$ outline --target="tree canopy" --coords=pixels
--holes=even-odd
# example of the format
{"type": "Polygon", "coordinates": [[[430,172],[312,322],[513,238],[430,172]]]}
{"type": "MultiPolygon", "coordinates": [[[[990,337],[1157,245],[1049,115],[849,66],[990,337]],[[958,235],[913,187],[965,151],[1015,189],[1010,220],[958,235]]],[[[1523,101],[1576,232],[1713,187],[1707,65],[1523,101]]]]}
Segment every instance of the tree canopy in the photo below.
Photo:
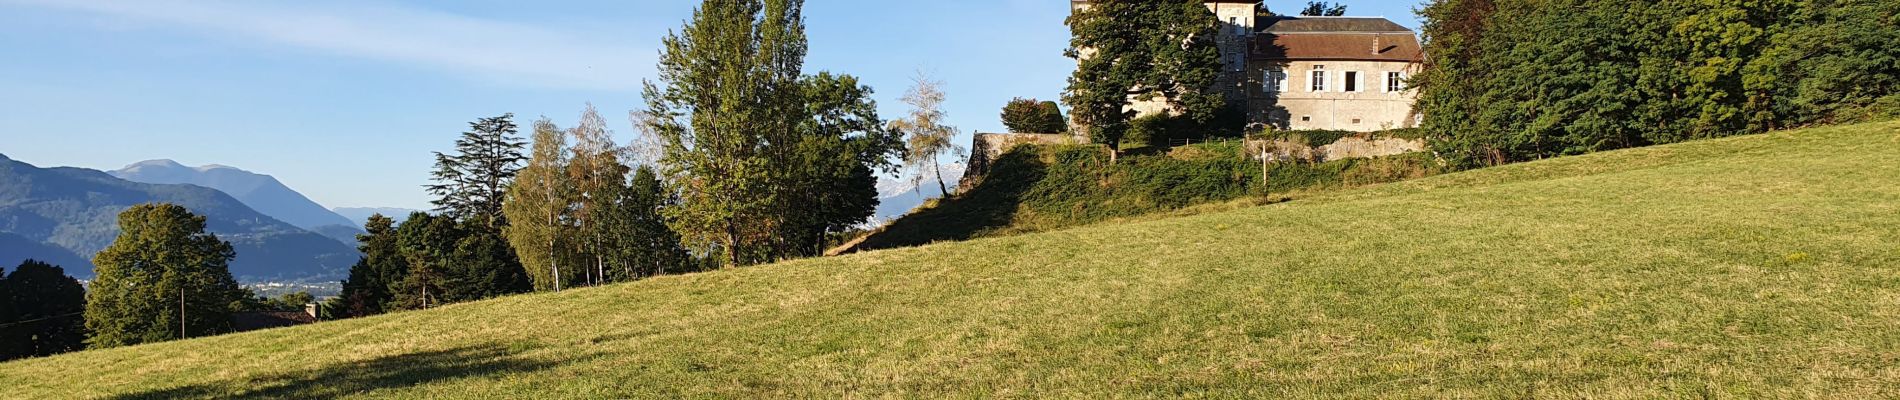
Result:
{"type": "Polygon", "coordinates": [[[85,288],[75,279],[66,275],[63,268],[34,260],[26,260],[10,273],[0,275],[0,361],[18,358],[46,356],[84,349],[86,336],[83,315],[85,308],[85,288]]]}
{"type": "Polygon", "coordinates": [[[118,218],[121,233],[113,243],[95,257],[95,277],[87,294],[86,327],[93,335],[88,342],[95,347],[113,347],[229,332],[232,310],[245,295],[229,272],[228,264],[235,255],[231,245],[206,231],[204,217],[193,214],[181,206],[169,204],[141,204],[124,211],[118,218]]]}
{"type": "Polygon", "coordinates": [[[1900,13],[1900,3],[1876,0],[1671,0],[1648,2],[1589,0],[1445,0],[1424,7],[1427,67],[1411,81],[1422,91],[1417,106],[1441,153],[1463,165],[1493,164],[1594,151],[1739,134],[1820,123],[1851,121],[1900,111],[1900,69],[1900,31],[1892,28],[1900,13]]]}
{"type": "Polygon", "coordinates": [[[1118,150],[1135,114],[1128,106],[1131,100],[1160,100],[1172,105],[1180,115],[1200,124],[1211,123],[1225,106],[1225,98],[1213,88],[1223,68],[1215,39],[1220,23],[1200,0],[1152,1],[1126,0],[1091,1],[1091,6],[1070,16],[1066,21],[1074,35],[1065,55],[1080,61],[1063,97],[1076,121],[1082,125],[1094,141],[1118,150]]]}
{"type": "Polygon", "coordinates": [[[724,265],[744,265],[818,253],[825,232],[868,219],[875,206],[873,170],[888,169],[902,152],[895,135],[877,117],[870,89],[848,75],[804,75],[802,68],[807,48],[801,2],[797,0],[703,1],[682,29],[664,38],[657,80],[646,83],[643,128],[658,139],[661,154],[655,167],[679,202],[667,209],[668,220],[686,243],[705,254],[718,254],[724,265]],[[863,193],[872,193],[869,207],[863,207],[863,193]]]}

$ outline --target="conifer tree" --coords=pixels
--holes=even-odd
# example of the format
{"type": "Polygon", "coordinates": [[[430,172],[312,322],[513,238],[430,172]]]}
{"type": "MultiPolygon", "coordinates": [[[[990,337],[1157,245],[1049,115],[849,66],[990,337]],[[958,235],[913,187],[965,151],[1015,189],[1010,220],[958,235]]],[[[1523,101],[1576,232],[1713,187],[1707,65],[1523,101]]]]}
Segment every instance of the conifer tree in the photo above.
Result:
{"type": "Polygon", "coordinates": [[[0,280],[0,325],[7,325],[0,328],[0,361],[25,357],[40,357],[84,349],[86,337],[83,314],[85,308],[85,289],[78,281],[65,274],[63,268],[33,260],[27,260],[0,280]]]}
{"type": "Polygon", "coordinates": [[[454,154],[435,153],[436,162],[432,177],[436,182],[425,187],[438,198],[432,202],[442,214],[457,220],[473,220],[487,227],[498,229],[506,224],[501,208],[506,187],[515,175],[525,157],[521,153],[525,143],[518,136],[512,113],[496,117],[484,118],[470,124],[471,128],[456,141],[454,154]]]}
{"type": "Polygon", "coordinates": [[[358,235],[359,251],[364,255],[351,269],[347,278],[342,284],[341,298],[343,307],[340,311],[345,314],[358,317],[379,314],[387,311],[392,298],[390,288],[405,278],[409,268],[407,262],[402,258],[393,220],[380,214],[370,216],[365,226],[366,233],[358,235]]]}

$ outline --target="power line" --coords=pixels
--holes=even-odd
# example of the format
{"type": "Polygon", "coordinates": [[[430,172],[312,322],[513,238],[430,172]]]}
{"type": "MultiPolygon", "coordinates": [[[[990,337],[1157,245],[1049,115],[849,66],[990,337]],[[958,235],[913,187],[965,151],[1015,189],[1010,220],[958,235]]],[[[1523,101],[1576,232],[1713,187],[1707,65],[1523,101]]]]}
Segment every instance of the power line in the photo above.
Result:
{"type": "Polygon", "coordinates": [[[0,324],[0,328],[10,327],[10,326],[36,322],[53,319],[69,317],[83,314],[85,312],[81,311],[62,315],[51,316],[34,319],[0,324]]]}

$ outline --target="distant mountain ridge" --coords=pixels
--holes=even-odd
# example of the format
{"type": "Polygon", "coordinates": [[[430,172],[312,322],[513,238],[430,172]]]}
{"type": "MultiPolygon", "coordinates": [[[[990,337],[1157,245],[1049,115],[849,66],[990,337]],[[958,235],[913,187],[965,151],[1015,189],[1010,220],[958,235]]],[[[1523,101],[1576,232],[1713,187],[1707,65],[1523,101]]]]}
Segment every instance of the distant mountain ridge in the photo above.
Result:
{"type": "MultiPolygon", "coordinates": [[[[207,218],[207,229],[234,245],[238,255],[231,265],[232,274],[245,281],[276,280],[336,280],[360,256],[353,247],[260,213],[222,191],[197,185],[140,183],[124,180],[102,171],[69,167],[42,168],[0,156],[0,231],[18,238],[0,242],[0,255],[15,257],[57,257],[61,254],[37,255],[33,242],[53,245],[81,258],[89,258],[110,244],[118,234],[117,215],[135,204],[158,202],[177,204],[207,218]]],[[[91,268],[66,265],[76,277],[91,278],[91,268]]],[[[0,260],[0,264],[16,263],[20,260],[0,260]]]]}
{"type": "Polygon", "coordinates": [[[233,167],[213,164],[197,167],[188,167],[171,160],[160,159],[138,162],[108,173],[116,177],[135,182],[155,184],[190,184],[218,190],[227,194],[254,210],[300,228],[313,231],[328,226],[337,225],[355,227],[361,225],[335,213],[285,185],[270,175],[260,174],[233,167]]]}

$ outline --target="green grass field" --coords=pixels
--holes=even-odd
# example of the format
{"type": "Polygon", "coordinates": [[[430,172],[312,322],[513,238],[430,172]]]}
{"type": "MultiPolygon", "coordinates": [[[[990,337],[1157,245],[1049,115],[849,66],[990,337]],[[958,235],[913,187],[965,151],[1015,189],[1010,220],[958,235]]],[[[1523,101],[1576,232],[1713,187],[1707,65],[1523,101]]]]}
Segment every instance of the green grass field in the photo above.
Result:
{"type": "Polygon", "coordinates": [[[450,306],[441,309],[0,364],[0,398],[262,398],[955,397],[1084,398],[1148,397],[1291,398],[1547,397],[1628,398],[1685,397],[1900,397],[1900,123],[1881,123],[1730,138],[1550,160],[1374,186],[1241,210],[859,254],[450,306]]]}

